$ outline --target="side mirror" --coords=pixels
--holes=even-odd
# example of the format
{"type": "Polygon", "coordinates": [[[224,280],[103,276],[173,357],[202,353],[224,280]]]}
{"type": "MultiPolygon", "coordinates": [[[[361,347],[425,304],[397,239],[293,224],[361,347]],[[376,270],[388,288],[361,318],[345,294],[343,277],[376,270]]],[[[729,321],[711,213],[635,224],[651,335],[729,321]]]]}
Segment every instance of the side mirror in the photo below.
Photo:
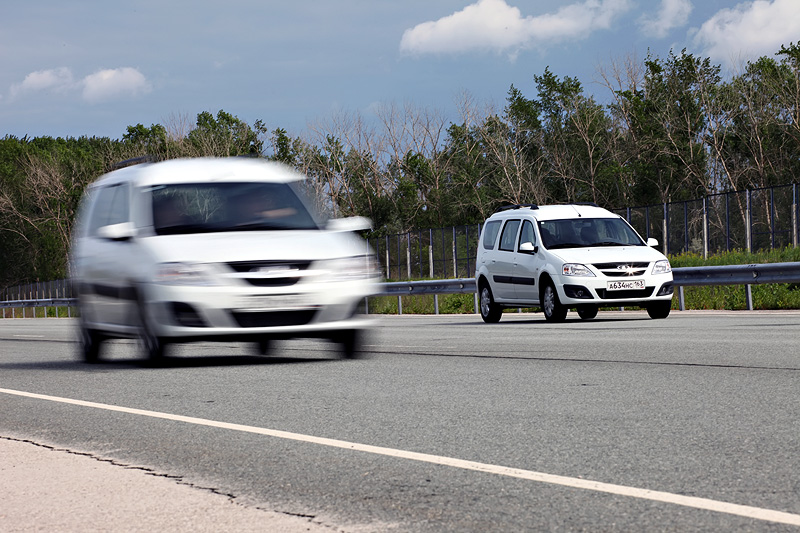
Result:
{"type": "Polygon", "coordinates": [[[647,239],[647,246],[652,247],[656,247],[659,245],[658,240],[655,240],[657,239],[651,237],[647,239]]]}
{"type": "Polygon", "coordinates": [[[372,230],[372,223],[368,218],[357,216],[356,217],[352,217],[337,219],[331,219],[327,222],[326,227],[329,231],[344,232],[355,232],[367,230],[372,230]]]}
{"type": "Polygon", "coordinates": [[[125,222],[123,223],[114,224],[101,227],[96,231],[99,238],[115,241],[126,241],[136,236],[136,230],[131,222],[125,222]]]}
{"type": "Polygon", "coordinates": [[[524,242],[519,245],[519,253],[534,254],[538,252],[538,246],[534,246],[531,242],[524,242]]]}

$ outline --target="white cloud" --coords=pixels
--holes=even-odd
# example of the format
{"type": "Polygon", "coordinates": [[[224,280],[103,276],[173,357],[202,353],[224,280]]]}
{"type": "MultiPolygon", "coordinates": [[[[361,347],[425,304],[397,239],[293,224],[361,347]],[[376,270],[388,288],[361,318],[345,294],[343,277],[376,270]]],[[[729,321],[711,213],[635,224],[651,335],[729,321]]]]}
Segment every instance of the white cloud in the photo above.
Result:
{"type": "Polygon", "coordinates": [[[143,74],[136,69],[128,67],[101,70],[84,78],[82,95],[85,100],[90,103],[134,97],[150,92],[151,86],[143,74]]]}
{"type": "Polygon", "coordinates": [[[798,0],[756,0],[741,4],[731,9],[723,9],[703,24],[697,32],[694,39],[696,44],[704,49],[704,53],[715,60],[732,67],[738,60],[753,60],[763,56],[771,56],[780,49],[781,45],[796,41],[800,35],[800,13],[798,0]]]}
{"type": "Polygon", "coordinates": [[[12,99],[26,94],[45,91],[54,92],[65,92],[75,87],[72,72],[66,67],[55,69],[36,71],[28,74],[22,82],[11,86],[9,94],[12,99]]]}
{"type": "Polygon", "coordinates": [[[644,15],[639,19],[640,29],[643,34],[658,38],[662,38],[666,37],[670,30],[687,24],[689,16],[693,8],[691,0],[662,0],[660,9],[654,17],[644,15]]]}
{"type": "Polygon", "coordinates": [[[409,53],[456,53],[472,51],[508,51],[513,55],[521,49],[538,44],[542,46],[555,41],[586,38],[592,31],[610,28],[614,18],[631,8],[631,0],[588,0],[563,7],[551,14],[523,17],[519,9],[508,5],[505,0],[479,0],[461,10],[435,21],[424,22],[405,31],[401,39],[400,50],[409,53]]]}
{"type": "Polygon", "coordinates": [[[71,70],[65,67],[55,69],[36,71],[28,74],[21,83],[12,85],[9,91],[9,101],[36,93],[42,93],[75,95],[79,92],[86,102],[92,103],[136,97],[151,91],[151,85],[144,76],[136,69],[128,67],[113,69],[101,70],[80,80],[75,80],[71,70]]]}

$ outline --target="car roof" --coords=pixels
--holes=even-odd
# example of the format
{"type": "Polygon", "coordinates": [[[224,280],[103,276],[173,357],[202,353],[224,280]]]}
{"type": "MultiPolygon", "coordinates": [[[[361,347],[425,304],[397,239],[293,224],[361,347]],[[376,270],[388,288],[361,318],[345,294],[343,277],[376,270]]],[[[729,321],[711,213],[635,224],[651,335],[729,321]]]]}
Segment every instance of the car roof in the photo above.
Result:
{"type": "Polygon", "coordinates": [[[231,157],[227,158],[194,158],[176,159],[153,163],[145,163],[116,170],[102,176],[92,184],[93,187],[117,183],[128,182],[138,186],[149,186],[165,184],[198,183],[233,181],[251,181],[281,183],[300,181],[306,177],[283,164],[256,158],[231,157]]]}
{"type": "Polygon", "coordinates": [[[578,204],[561,204],[557,205],[543,205],[537,206],[533,205],[513,206],[501,210],[493,214],[489,219],[503,219],[524,216],[530,216],[538,220],[552,220],[582,218],[617,218],[620,216],[596,205],[578,204]]]}

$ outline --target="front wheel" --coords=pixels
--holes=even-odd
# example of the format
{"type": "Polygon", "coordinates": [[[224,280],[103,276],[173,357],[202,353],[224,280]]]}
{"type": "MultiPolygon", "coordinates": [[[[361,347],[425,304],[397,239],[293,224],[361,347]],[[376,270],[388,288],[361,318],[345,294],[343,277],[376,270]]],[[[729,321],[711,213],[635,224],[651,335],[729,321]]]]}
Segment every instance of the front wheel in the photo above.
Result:
{"type": "Polygon", "coordinates": [[[592,319],[596,317],[598,313],[598,306],[586,304],[577,306],[577,312],[580,318],[584,320],[592,319]]]}
{"type": "Polygon", "coordinates": [[[354,359],[362,357],[361,350],[364,334],[361,330],[355,329],[339,332],[331,339],[339,345],[339,354],[342,358],[349,359],[354,359]]]}
{"type": "Polygon", "coordinates": [[[486,323],[498,323],[502,314],[502,308],[494,302],[492,292],[488,284],[484,284],[480,291],[480,311],[482,319],[486,323]]]}
{"type": "Polygon", "coordinates": [[[79,318],[79,338],[81,353],[86,363],[95,363],[99,360],[102,337],[98,331],[89,328],[86,324],[84,318],[79,318]]]}
{"type": "Polygon", "coordinates": [[[153,327],[151,318],[146,308],[143,296],[140,291],[138,300],[139,328],[138,337],[144,352],[150,363],[156,365],[163,361],[166,344],[163,338],[157,335],[153,327]]]}
{"type": "Polygon", "coordinates": [[[543,288],[542,297],[542,307],[546,320],[552,322],[561,322],[565,320],[567,312],[567,308],[561,304],[556,290],[552,282],[547,282],[543,288]]]}
{"type": "Polygon", "coordinates": [[[671,310],[671,300],[666,301],[662,301],[654,302],[647,304],[646,309],[649,316],[653,319],[662,319],[667,318],[671,310]]]}

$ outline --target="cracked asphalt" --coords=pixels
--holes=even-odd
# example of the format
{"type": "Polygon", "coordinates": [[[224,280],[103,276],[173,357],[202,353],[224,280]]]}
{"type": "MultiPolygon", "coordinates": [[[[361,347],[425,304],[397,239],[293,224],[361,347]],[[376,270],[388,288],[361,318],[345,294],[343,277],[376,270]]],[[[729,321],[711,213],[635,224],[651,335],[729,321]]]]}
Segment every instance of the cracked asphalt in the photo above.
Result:
{"type": "Polygon", "coordinates": [[[0,531],[7,532],[57,531],[66,532],[116,531],[121,532],[182,531],[205,532],[233,531],[244,532],[268,531],[277,533],[322,532],[329,533],[337,529],[313,522],[313,518],[289,515],[241,505],[232,498],[208,488],[196,487],[146,469],[116,463],[90,455],[33,443],[29,441],[0,438],[0,501],[0,531]]]}

